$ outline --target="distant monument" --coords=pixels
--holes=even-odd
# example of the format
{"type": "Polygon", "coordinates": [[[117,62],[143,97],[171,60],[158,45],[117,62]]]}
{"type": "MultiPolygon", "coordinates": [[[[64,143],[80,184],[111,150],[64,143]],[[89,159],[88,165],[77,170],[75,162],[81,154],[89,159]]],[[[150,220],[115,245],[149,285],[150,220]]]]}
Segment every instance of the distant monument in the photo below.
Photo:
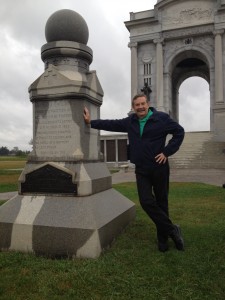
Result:
{"type": "Polygon", "coordinates": [[[49,256],[88,257],[98,257],[103,249],[109,245],[121,231],[135,216],[135,207],[132,202],[113,189],[111,176],[101,156],[99,133],[87,126],[83,120],[83,109],[86,105],[94,118],[98,118],[100,114],[100,107],[102,103],[103,91],[95,71],[88,71],[93,57],[92,51],[87,45],[89,34],[88,27],[84,19],[77,13],[67,9],[63,9],[52,14],[46,24],[45,34],[47,42],[41,49],[41,56],[45,66],[45,71],[29,88],[30,99],[33,105],[33,134],[34,148],[19,179],[19,194],[0,207],[0,249],[27,252],[32,252],[49,256]]]}
{"type": "Polygon", "coordinates": [[[214,140],[225,142],[225,87],[224,83],[225,73],[225,33],[225,0],[155,0],[154,9],[132,13],[130,13],[130,20],[125,22],[125,26],[129,30],[130,36],[130,41],[129,46],[131,50],[131,98],[139,91],[146,82],[152,89],[152,97],[151,104],[159,110],[167,112],[175,119],[179,120],[179,90],[182,83],[189,77],[196,76],[203,78],[208,82],[210,93],[210,130],[214,140]]]}

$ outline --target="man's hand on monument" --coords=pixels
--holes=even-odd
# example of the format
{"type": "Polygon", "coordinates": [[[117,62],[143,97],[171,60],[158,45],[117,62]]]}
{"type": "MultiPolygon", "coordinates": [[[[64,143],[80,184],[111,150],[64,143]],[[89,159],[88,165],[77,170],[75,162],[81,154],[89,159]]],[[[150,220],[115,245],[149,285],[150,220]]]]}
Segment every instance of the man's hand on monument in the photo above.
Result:
{"type": "Polygon", "coordinates": [[[88,111],[87,107],[84,107],[84,113],[83,114],[84,120],[86,124],[90,124],[91,120],[89,111],[88,111]]]}

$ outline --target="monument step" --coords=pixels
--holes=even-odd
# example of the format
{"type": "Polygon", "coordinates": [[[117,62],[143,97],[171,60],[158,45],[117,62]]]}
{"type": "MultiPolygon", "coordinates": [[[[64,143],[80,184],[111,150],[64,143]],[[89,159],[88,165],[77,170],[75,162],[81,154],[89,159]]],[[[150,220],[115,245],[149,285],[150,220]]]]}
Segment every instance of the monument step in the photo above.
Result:
{"type": "Polygon", "coordinates": [[[208,132],[190,132],[185,134],[185,137],[182,145],[177,153],[169,158],[171,168],[212,168],[225,169],[225,142],[215,142],[213,139],[212,133],[208,132]]]}

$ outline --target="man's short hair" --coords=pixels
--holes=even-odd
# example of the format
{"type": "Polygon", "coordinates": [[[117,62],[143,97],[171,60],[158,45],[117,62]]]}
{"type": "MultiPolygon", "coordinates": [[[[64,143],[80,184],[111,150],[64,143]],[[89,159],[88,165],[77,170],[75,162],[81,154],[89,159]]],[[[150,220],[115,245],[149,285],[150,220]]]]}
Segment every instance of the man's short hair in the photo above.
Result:
{"type": "Polygon", "coordinates": [[[145,97],[147,103],[148,101],[147,97],[144,93],[141,93],[137,94],[133,97],[132,102],[132,107],[133,105],[135,100],[140,97],[145,97]]]}

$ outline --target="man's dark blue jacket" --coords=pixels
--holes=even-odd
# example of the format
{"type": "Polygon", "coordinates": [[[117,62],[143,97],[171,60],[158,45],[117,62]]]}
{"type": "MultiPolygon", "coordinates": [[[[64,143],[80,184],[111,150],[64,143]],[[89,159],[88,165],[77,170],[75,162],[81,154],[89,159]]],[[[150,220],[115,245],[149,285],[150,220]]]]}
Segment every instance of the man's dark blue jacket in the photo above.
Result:
{"type": "Polygon", "coordinates": [[[158,166],[160,164],[155,162],[155,156],[161,153],[163,153],[167,158],[177,152],[183,140],[184,136],[184,131],[183,127],[169,117],[169,115],[163,112],[158,111],[152,107],[150,108],[153,112],[153,115],[149,118],[145,125],[142,136],[140,134],[140,127],[138,118],[136,114],[132,114],[128,117],[122,119],[110,120],[91,120],[91,126],[92,128],[104,130],[108,131],[121,132],[127,132],[129,141],[130,149],[130,161],[140,168],[150,168],[158,166]],[[166,138],[169,133],[173,136],[166,145],[166,138]]]}

